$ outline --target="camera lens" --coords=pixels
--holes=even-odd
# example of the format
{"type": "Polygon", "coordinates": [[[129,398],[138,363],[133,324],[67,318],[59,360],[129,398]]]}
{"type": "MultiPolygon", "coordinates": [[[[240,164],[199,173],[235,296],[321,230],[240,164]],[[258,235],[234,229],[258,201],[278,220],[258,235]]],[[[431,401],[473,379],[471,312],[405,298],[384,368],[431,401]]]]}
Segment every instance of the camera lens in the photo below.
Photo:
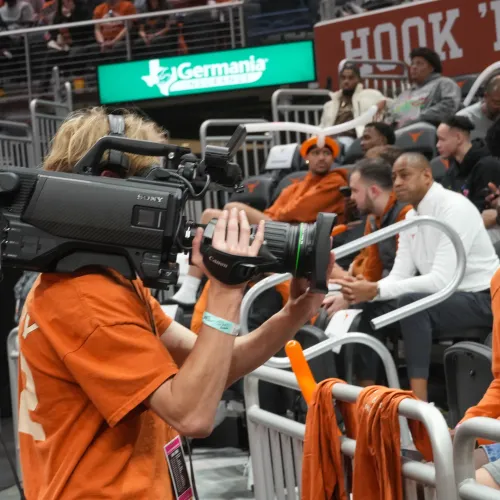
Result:
{"type": "MultiPolygon", "coordinates": [[[[328,290],[327,283],[327,270],[330,258],[331,242],[330,236],[336,219],[336,214],[319,213],[315,224],[293,224],[266,220],[264,228],[264,243],[259,254],[260,261],[255,264],[242,262],[234,268],[227,263],[221,262],[219,257],[210,256],[212,238],[217,220],[213,219],[205,227],[201,250],[202,256],[207,257],[208,263],[218,261],[216,265],[224,267],[224,272],[214,267],[214,273],[218,274],[217,279],[225,279],[228,284],[241,283],[262,272],[283,273],[289,273],[298,278],[309,278],[312,290],[324,292],[328,290]]],[[[252,225],[252,232],[253,236],[257,230],[257,225],[252,225]]]]}
{"type": "Polygon", "coordinates": [[[277,272],[288,272],[297,277],[308,277],[312,271],[313,267],[314,245],[316,229],[316,224],[300,224],[294,225],[286,223],[270,221],[266,221],[265,226],[264,236],[267,248],[279,261],[277,272]]]}

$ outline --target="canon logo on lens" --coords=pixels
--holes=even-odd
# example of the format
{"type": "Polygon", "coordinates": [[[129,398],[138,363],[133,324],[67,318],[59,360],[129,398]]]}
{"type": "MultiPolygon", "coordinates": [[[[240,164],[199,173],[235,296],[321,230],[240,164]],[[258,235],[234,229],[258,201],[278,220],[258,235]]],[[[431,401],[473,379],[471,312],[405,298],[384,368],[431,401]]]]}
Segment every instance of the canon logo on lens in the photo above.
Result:
{"type": "Polygon", "coordinates": [[[215,264],[222,267],[227,268],[228,266],[228,264],[223,263],[220,261],[211,256],[209,256],[209,260],[215,264]]]}

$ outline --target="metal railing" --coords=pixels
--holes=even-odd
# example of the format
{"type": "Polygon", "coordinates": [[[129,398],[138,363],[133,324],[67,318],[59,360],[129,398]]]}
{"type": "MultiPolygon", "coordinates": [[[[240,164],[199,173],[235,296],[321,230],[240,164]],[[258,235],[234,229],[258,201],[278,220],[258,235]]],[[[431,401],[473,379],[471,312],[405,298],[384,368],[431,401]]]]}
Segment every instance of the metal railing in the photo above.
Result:
{"type": "Polygon", "coordinates": [[[33,132],[33,140],[35,156],[35,162],[36,166],[40,166],[50,149],[52,140],[60,126],[71,111],[72,101],[65,103],[35,99],[30,102],[30,109],[33,132]]]}
{"type": "Polygon", "coordinates": [[[491,440],[495,442],[500,442],[500,422],[494,419],[482,417],[475,417],[462,423],[458,428],[454,437],[453,446],[453,457],[456,481],[458,490],[459,498],[466,500],[500,500],[500,492],[486,486],[479,484],[475,479],[474,452],[477,438],[481,438],[491,440]]]}
{"type": "MultiPolygon", "coordinates": [[[[331,99],[330,92],[324,89],[279,89],[274,92],[271,99],[272,117],[274,122],[295,122],[318,126],[321,120],[324,104],[331,99]]],[[[307,139],[307,134],[299,132],[286,131],[275,133],[275,144],[288,144],[294,142],[300,143],[307,139]]]]}
{"type": "Polygon", "coordinates": [[[7,358],[9,375],[13,426],[17,470],[19,478],[22,482],[22,468],[21,470],[18,430],[18,374],[19,352],[18,331],[18,327],[14,327],[9,334],[7,338],[7,358]]]}
{"type": "MultiPolygon", "coordinates": [[[[372,320],[372,326],[376,329],[382,328],[440,303],[452,295],[457,289],[463,278],[465,272],[466,256],[463,244],[457,233],[447,224],[432,217],[420,216],[415,218],[398,222],[341,246],[332,251],[338,259],[351,255],[366,247],[392,237],[401,232],[420,225],[430,225],[443,231],[450,239],[456,251],[457,263],[453,277],[450,281],[442,290],[385,314],[372,320]]],[[[248,332],[248,319],[250,308],[257,297],[265,291],[290,278],[290,274],[271,275],[259,282],[246,293],[242,302],[240,316],[240,323],[243,334],[248,332]]],[[[265,364],[268,366],[283,367],[284,359],[273,357],[265,364]]],[[[314,347],[319,350],[322,345],[331,347],[333,340],[329,338],[314,347]]]]}
{"type": "Polygon", "coordinates": [[[2,70],[0,77],[0,88],[3,92],[3,96],[0,100],[26,98],[30,101],[35,96],[46,95],[50,92],[51,68],[56,64],[64,77],[72,80],[75,91],[79,92],[96,90],[96,65],[130,60],[172,56],[227,49],[245,46],[245,32],[242,0],[235,1],[213,5],[163,11],[45,26],[41,26],[0,32],[0,46],[6,45],[12,57],[0,59],[2,70]],[[109,23],[121,23],[128,28],[125,37],[112,47],[102,51],[96,42],[94,28],[98,25],[104,27],[109,23]],[[138,28],[148,20],[157,19],[161,28],[168,25],[169,29],[167,33],[146,44],[141,37],[138,28]],[[69,30],[73,37],[69,45],[61,50],[49,49],[44,35],[50,31],[55,37],[62,30],[69,30]]]}
{"type": "Polygon", "coordinates": [[[338,70],[339,76],[346,63],[352,63],[359,66],[365,88],[370,88],[378,90],[386,97],[393,98],[399,95],[410,87],[408,68],[405,62],[394,60],[354,59],[344,59],[339,63],[338,70]],[[387,73],[390,71],[396,71],[393,73],[387,73]]]}
{"type": "Polygon", "coordinates": [[[33,167],[35,164],[35,158],[33,138],[31,129],[28,124],[10,121],[0,120],[0,168],[16,166],[21,167],[33,167]]]}
{"type": "MultiPolygon", "coordinates": [[[[298,384],[294,374],[281,370],[262,366],[244,378],[244,387],[255,494],[255,498],[288,500],[301,498],[301,481],[302,457],[305,426],[299,423],[264,410],[260,407],[258,385],[260,380],[299,391],[298,384]]],[[[423,463],[407,458],[402,458],[402,474],[404,482],[405,499],[410,500],[417,498],[417,485],[424,485],[425,498],[432,498],[434,490],[440,500],[458,500],[453,465],[453,453],[451,440],[446,422],[437,408],[421,401],[406,399],[398,406],[400,416],[422,422],[428,433],[432,447],[434,464],[423,463]]],[[[355,403],[362,389],[345,384],[336,384],[333,389],[333,398],[340,401],[355,403]]],[[[344,456],[353,458],[356,444],[354,440],[341,436],[341,451],[344,456]]]]}

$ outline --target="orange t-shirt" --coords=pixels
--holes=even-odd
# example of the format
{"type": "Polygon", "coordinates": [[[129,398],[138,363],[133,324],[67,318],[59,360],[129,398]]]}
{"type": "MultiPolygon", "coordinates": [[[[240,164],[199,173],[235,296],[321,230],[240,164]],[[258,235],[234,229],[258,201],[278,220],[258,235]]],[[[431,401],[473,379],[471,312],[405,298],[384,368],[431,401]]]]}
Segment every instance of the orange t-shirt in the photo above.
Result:
{"type": "Polygon", "coordinates": [[[129,281],[113,272],[71,275],[61,274],[41,274],[27,297],[19,328],[19,431],[21,462],[27,500],[91,499],[172,500],[173,496],[168,468],[162,447],[176,436],[176,432],[143,404],[144,400],[178,371],[177,366],[159,338],[172,322],[139,280],[129,281]],[[157,333],[153,334],[153,318],[157,333]]]}
{"type": "Polygon", "coordinates": [[[336,213],[338,216],[337,223],[343,223],[344,217],[344,198],[339,189],[340,187],[347,186],[347,173],[345,169],[338,168],[323,176],[314,175],[309,172],[302,180],[291,185],[284,189],[271,207],[263,212],[275,221],[294,223],[312,223],[316,221],[319,212],[336,213]]]}
{"type": "MultiPolygon", "coordinates": [[[[112,7],[106,2],[98,5],[94,10],[93,19],[99,19],[124,16],[136,14],[136,9],[133,3],[125,0],[122,0],[112,7]]],[[[112,41],[122,30],[125,26],[123,22],[119,21],[117,22],[112,22],[104,23],[99,25],[105,41],[112,41]]]]}

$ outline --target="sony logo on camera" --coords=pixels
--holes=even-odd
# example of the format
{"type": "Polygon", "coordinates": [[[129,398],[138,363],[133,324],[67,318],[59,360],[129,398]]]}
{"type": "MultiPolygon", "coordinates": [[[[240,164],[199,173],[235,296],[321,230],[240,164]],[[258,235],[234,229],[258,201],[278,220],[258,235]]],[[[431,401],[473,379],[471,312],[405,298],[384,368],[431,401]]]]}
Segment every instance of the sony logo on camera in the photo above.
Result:
{"type": "Polygon", "coordinates": [[[229,265],[218,260],[211,256],[209,256],[209,260],[215,264],[225,268],[229,267],[227,266],[229,265]]]}
{"type": "Polygon", "coordinates": [[[139,194],[138,193],[137,198],[138,200],[143,201],[148,201],[153,202],[160,203],[163,201],[164,197],[160,196],[155,196],[139,194]]]}

